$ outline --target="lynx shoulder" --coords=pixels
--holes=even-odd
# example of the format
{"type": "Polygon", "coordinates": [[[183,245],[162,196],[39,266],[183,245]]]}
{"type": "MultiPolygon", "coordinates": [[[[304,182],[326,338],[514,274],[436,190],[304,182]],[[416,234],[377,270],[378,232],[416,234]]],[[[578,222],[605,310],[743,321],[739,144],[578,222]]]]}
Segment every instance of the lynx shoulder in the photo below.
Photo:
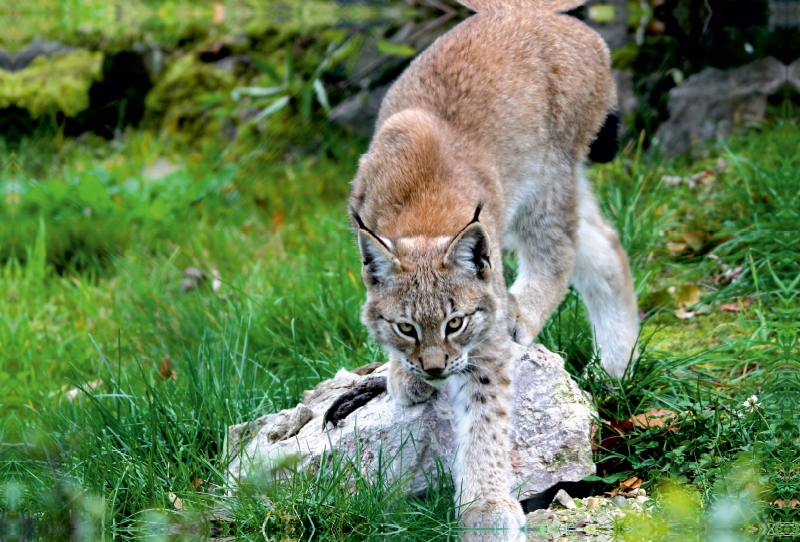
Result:
{"type": "Polygon", "coordinates": [[[466,0],[477,13],[449,32],[416,58],[385,96],[369,151],[361,159],[349,203],[362,257],[362,276],[368,289],[361,320],[390,355],[390,394],[405,405],[425,400],[437,387],[446,386],[452,391],[461,442],[456,477],[465,502],[473,502],[461,518],[467,524],[498,523],[509,526],[519,522],[522,510],[509,499],[506,469],[510,407],[509,348],[512,340],[529,345],[573,282],[587,306],[604,366],[612,376],[622,376],[634,351],[638,328],[636,302],[627,258],[614,231],[604,223],[582,169],[589,147],[616,101],[607,49],[601,37],[578,20],[555,12],[575,4],[553,0],[466,0]],[[516,251],[519,275],[509,291],[503,281],[502,249],[516,251]]]}

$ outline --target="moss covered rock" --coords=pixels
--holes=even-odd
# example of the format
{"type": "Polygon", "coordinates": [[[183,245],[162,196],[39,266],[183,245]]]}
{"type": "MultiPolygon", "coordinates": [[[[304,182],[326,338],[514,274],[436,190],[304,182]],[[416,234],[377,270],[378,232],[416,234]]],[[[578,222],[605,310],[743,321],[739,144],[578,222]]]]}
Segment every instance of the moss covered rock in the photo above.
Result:
{"type": "Polygon", "coordinates": [[[235,77],[211,64],[201,62],[194,54],[179,57],[167,70],[147,96],[145,104],[148,116],[152,122],[159,122],[165,131],[180,138],[190,141],[207,136],[216,137],[221,131],[223,118],[218,114],[220,105],[231,102],[230,94],[236,83],[235,77]]]}
{"type": "Polygon", "coordinates": [[[38,57],[24,70],[14,73],[0,70],[0,108],[17,107],[27,110],[33,119],[37,119],[47,114],[63,113],[66,117],[73,117],[89,107],[89,90],[93,83],[102,80],[103,53],[98,52],[76,51],[60,54],[49,58],[38,57]]]}

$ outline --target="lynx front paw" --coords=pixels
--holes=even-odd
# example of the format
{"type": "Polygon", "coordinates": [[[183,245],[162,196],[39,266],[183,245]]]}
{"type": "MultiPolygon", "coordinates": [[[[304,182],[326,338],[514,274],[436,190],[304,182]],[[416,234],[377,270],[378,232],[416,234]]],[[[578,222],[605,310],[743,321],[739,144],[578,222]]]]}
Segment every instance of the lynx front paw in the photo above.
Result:
{"type": "Polygon", "coordinates": [[[460,521],[461,526],[468,530],[461,537],[463,542],[516,542],[525,540],[525,536],[522,530],[525,524],[525,517],[519,502],[511,497],[494,497],[475,502],[467,508],[460,521]],[[472,532],[468,529],[477,529],[472,532]]]}
{"type": "Polygon", "coordinates": [[[408,406],[423,402],[432,395],[434,388],[418,378],[410,375],[397,363],[391,364],[387,380],[387,389],[390,396],[404,406],[408,406]]]}
{"type": "Polygon", "coordinates": [[[524,319],[520,319],[515,322],[511,332],[511,336],[514,342],[526,347],[530,346],[534,342],[536,335],[531,332],[531,327],[524,319]]]}
{"type": "Polygon", "coordinates": [[[514,295],[509,293],[512,309],[511,321],[509,323],[509,331],[514,342],[526,347],[531,345],[534,341],[539,331],[527,317],[522,312],[514,295]]]}

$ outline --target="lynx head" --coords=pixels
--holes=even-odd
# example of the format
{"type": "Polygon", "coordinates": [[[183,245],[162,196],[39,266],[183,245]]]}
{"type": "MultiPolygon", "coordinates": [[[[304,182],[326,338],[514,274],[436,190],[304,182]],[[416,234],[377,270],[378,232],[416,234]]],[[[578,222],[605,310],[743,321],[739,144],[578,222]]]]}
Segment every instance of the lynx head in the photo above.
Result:
{"type": "Polygon", "coordinates": [[[489,237],[486,230],[478,220],[480,206],[472,222],[453,237],[383,239],[371,232],[355,214],[359,226],[358,241],[362,259],[362,276],[367,288],[367,299],[362,311],[362,320],[379,343],[389,351],[399,357],[406,371],[434,385],[442,383],[447,376],[469,369],[469,352],[489,337],[495,324],[498,300],[491,286],[491,265],[489,237]]]}

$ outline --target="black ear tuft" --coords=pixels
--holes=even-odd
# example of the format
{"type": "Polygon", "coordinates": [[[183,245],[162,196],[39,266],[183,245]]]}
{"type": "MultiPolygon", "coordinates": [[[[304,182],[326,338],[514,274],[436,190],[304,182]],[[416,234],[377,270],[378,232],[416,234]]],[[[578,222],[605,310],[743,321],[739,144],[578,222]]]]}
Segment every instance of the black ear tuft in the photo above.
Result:
{"type": "Polygon", "coordinates": [[[367,229],[359,229],[358,234],[358,243],[362,260],[362,277],[366,286],[369,288],[383,282],[400,269],[400,263],[386,243],[367,229]]]}
{"type": "Polygon", "coordinates": [[[483,207],[483,203],[479,202],[476,208],[476,210],[473,218],[470,224],[475,223],[479,221],[479,217],[483,207]]]}
{"type": "Polygon", "coordinates": [[[605,163],[613,160],[617,152],[619,145],[618,131],[619,117],[617,113],[613,111],[608,113],[604,123],[590,147],[589,158],[592,162],[599,163],[605,163]]]}
{"type": "Polygon", "coordinates": [[[489,239],[488,234],[482,224],[474,222],[470,224],[455,237],[447,251],[444,261],[447,265],[473,273],[481,280],[487,281],[491,274],[491,259],[489,239]]]}
{"type": "Polygon", "coordinates": [[[353,207],[350,207],[350,210],[360,229],[366,232],[384,247],[388,252],[392,252],[391,248],[382,239],[366,226],[360,216],[353,207]]]}
{"type": "Polygon", "coordinates": [[[350,207],[350,210],[360,229],[369,230],[365,225],[363,221],[360,216],[353,207],[350,207]]]}

